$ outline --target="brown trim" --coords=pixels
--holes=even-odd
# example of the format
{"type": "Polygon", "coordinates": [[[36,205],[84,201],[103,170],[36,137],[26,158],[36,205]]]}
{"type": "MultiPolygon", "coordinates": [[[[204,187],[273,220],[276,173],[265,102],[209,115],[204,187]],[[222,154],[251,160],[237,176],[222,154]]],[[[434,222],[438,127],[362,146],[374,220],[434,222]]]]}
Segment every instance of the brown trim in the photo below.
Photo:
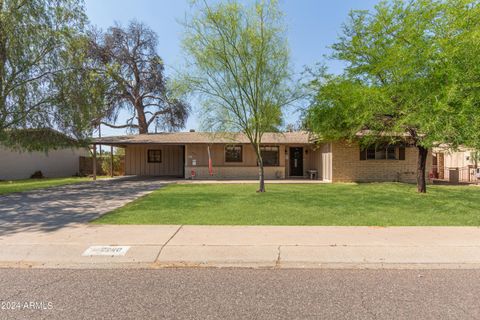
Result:
{"type": "Polygon", "coordinates": [[[95,181],[97,177],[97,169],[96,171],[97,161],[96,157],[97,155],[97,151],[96,149],[97,145],[95,144],[93,144],[93,159],[92,157],[93,165],[93,180],[95,181]]]}

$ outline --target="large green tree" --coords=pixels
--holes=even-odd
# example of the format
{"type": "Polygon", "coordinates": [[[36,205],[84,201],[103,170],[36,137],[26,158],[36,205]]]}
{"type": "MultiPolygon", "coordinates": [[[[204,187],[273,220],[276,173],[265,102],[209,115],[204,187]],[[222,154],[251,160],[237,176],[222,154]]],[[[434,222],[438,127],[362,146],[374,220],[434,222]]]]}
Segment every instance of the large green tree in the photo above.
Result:
{"type": "Polygon", "coordinates": [[[400,1],[380,2],[373,11],[353,11],[338,42],[332,46],[333,52],[332,58],[346,62],[345,72],[340,75],[330,75],[323,68],[312,83],[316,93],[308,115],[310,128],[326,137],[334,139],[362,140],[363,145],[384,142],[393,143],[398,142],[409,143],[418,149],[417,179],[418,191],[422,193],[426,192],[425,172],[428,150],[440,142],[449,143],[454,147],[462,143],[471,143],[471,133],[478,129],[478,55],[478,32],[479,28],[478,1],[468,0],[437,1],[431,0],[400,1]],[[359,138],[358,132],[365,133],[359,138]]]}
{"type": "Polygon", "coordinates": [[[471,0],[457,0],[455,1],[447,1],[444,5],[444,18],[439,25],[439,47],[442,54],[442,72],[449,80],[444,89],[444,99],[440,102],[445,105],[448,111],[455,114],[457,122],[462,126],[461,135],[455,138],[460,143],[480,151],[480,2],[471,0]]]}
{"type": "Polygon", "coordinates": [[[296,91],[290,83],[291,71],[289,65],[289,52],[286,39],[284,22],[276,0],[258,1],[248,8],[237,1],[226,1],[210,5],[205,1],[194,1],[195,12],[185,23],[186,30],[182,45],[188,57],[187,70],[184,79],[188,89],[196,93],[203,106],[202,114],[203,126],[210,131],[233,131],[245,134],[255,151],[259,169],[259,192],[265,192],[264,169],[261,151],[262,135],[268,131],[274,131],[282,122],[282,112],[284,107],[297,99],[296,91]]]}
{"type": "Polygon", "coordinates": [[[74,115],[82,109],[73,110],[75,106],[66,103],[66,93],[74,91],[70,88],[66,88],[68,82],[61,81],[70,74],[73,79],[73,72],[82,68],[75,69],[71,62],[71,55],[75,54],[82,37],[81,33],[86,22],[86,18],[82,1],[74,0],[0,0],[0,138],[6,143],[13,143],[17,141],[7,141],[14,131],[18,129],[46,127],[62,129],[70,133],[79,132],[78,128],[83,126],[76,126],[74,115]]]}

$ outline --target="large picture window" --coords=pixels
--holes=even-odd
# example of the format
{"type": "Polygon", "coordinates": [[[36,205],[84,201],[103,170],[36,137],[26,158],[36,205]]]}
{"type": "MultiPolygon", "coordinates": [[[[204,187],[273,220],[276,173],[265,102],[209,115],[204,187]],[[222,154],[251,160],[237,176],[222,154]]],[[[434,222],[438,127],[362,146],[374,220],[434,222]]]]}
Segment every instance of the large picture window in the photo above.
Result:
{"type": "Polygon", "coordinates": [[[148,154],[147,159],[148,163],[161,163],[162,161],[162,154],[161,150],[148,150],[148,154]]]}
{"type": "Polygon", "coordinates": [[[277,146],[264,146],[260,147],[261,156],[263,161],[264,166],[279,166],[279,147],[277,146]]]}
{"type": "Polygon", "coordinates": [[[242,162],[243,160],[242,149],[243,149],[241,145],[229,145],[225,147],[225,162],[242,162]]]}
{"type": "Polygon", "coordinates": [[[360,160],[405,160],[405,146],[385,145],[381,146],[371,146],[361,150],[360,153],[360,160]],[[398,153],[396,152],[398,148],[398,153]]]}

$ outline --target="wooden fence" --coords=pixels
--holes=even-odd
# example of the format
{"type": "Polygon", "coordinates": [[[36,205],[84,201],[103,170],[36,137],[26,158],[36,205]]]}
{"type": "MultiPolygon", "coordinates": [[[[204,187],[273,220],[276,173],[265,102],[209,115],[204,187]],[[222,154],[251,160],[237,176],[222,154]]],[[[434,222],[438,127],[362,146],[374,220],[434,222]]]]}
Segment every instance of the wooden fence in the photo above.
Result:
{"type": "MultiPolygon", "coordinates": [[[[79,172],[81,176],[87,176],[93,174],[93,157],[89,157],[79,156],[79,172]]],[[[97,169],[97,175],[110,175],[110,162],[111,160],[109,155],[105,157],[97,157],[96,161],[97,169]]],[[[121,176],[125,175],[125,156],[114,156],[114,176],[121,176]]]]}

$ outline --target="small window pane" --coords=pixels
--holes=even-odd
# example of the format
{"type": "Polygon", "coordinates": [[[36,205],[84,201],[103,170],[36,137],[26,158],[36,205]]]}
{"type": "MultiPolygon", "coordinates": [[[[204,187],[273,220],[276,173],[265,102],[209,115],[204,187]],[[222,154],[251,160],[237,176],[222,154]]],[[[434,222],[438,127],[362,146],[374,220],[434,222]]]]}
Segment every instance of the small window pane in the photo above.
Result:
{"type": "Polygon", "coordinates": [[[390,160],[396,160],[396,150],[395,146],[389,146],[387,149],[387,159],[390,160]]]}
{"type": "Polygon", "coordinates": [[[162,150],[148,150],[148,160],[146,160],[150,163],[158,163],[162,162],[161,151],[162,150]]]}
{"type": "Polygon", "coordinates": [[[373,147],[369,147],[368,149],[367,147],[366,154],[366,159],[369,160],[374,160],[375,158],[375,148],[373,147]]]}
{"type": "Polygon", "coordinates": [[[238,145],[233,145],[231,146],[226,146],[225,149],[225,162],[242,162],[242,146],[238,145]]]}
{"type": "Polygon", "coordinates": [[[382,148],[378,149],[377,149],[375,153],[375,159],[378,160],[385,160],[386,158],[386,149],[382,148]]]}

